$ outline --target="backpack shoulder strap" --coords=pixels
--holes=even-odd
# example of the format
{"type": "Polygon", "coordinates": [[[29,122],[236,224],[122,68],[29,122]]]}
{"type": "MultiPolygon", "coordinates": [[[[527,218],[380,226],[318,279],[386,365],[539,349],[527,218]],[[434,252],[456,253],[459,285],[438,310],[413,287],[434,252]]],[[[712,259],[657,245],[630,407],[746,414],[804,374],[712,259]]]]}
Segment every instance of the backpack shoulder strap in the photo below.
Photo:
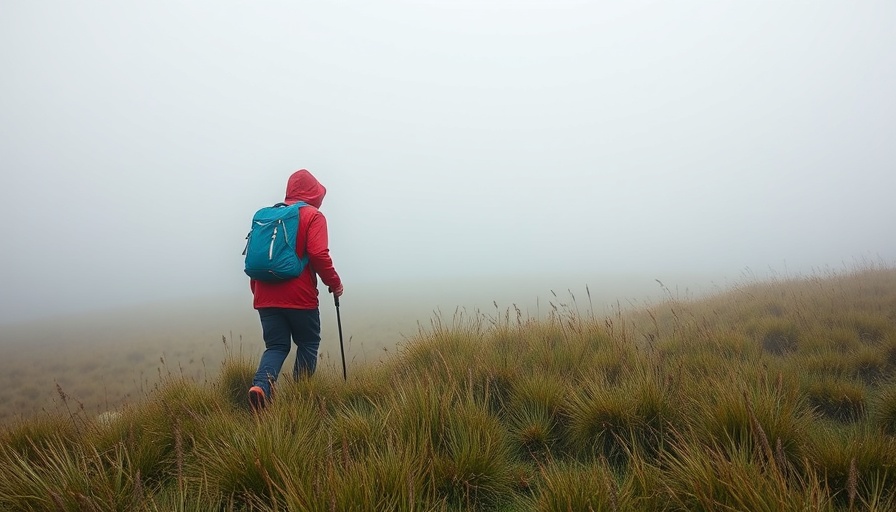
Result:
{"type": "Polygon", "coordinates": [[[298,206],[297,211],[298,221],[296,237],[296,242],[301,243],[302,251],[300,258],[307,259],[307,235],[308,225],[306,224],[304,233],[301,233],[301,229],[302,225],[301,220],[301,214],[300,212],[301,208],[308,205],[307,203],[300,201],[291,206],[298,206]]]}

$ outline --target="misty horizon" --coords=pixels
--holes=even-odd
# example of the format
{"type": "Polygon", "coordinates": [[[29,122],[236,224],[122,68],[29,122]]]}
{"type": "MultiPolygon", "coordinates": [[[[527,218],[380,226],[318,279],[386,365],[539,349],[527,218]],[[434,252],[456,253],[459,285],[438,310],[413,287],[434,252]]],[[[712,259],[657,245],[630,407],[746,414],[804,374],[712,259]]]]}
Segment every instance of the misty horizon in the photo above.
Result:
{"type": "MultiPolygon", "coordinates": [[[[355,290],[368,298],[399,283],[445,283],[508,282],[544,291],[572,282],[583,287],[594,275],[648,282],[670,276],[702,276],[731,282],[751,273],[760,278],[895,262],[896,168],[896,34],[896,3],[693,3],[631,2],[612,6],[575,1],[411,3],[378,0],[307,5],[249,5],[226,2],[115,4],[94,2],[7,5],[0,23],[0,163],[0,239],[0,324],[155,303],[225,296],[250,309],[241,253],[253,211],[281,200],[289,174],[307,167],[329,190],[321,210],[328,218],[331,254],[349,303],[355,290]]],[[[483,291],[470,286],[456,291],[460,301],[479,301],[483,291]]]]}

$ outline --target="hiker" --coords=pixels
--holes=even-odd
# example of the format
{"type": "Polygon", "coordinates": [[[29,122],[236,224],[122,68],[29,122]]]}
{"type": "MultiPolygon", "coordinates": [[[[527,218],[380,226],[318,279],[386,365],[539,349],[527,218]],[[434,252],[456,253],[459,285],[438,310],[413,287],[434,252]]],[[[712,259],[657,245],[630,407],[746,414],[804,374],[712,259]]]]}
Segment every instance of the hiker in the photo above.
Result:
{"type": "Polygon", "coordinates": [[[329,255],[326,217],[318,210],[327,191],[308,170],[302,169],[292,174],[288,181],[284,203],[290,205],[303,202],[308,204],[298,209],[299,219],[297,233],[288,235],[294,236],[295,251],[300,258],[307,256],[307,263],[297,277],[285,280],[271,281],[250,279],[250,287],[253,293],[253,306],[259,312],[265,346],[253,384],[248,393],[249,406],[256,411],[262,409],[271,396],[271,384],[276,381],[282,366],[291,348],[291,341],[296,344],[297,350],[292,377],[310,376],[315,372],[320,338],[320,322],[317,280],[318,275],[336,298],[343,294],[343,286],[329,255]]]}

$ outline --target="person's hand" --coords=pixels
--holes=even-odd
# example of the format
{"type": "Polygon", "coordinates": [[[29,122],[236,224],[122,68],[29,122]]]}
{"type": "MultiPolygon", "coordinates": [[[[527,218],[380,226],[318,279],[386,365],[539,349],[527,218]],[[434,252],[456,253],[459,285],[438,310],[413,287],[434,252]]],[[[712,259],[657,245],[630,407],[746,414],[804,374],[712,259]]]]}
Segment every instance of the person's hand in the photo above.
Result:
{"type": "Polygon", "coordinates": [[[334,294],[334,296],[338,298],[339,297],[343,294],[344,289],[342,284],[339,285],[339,286],[335,288],[333,287],[329,287],[329,291],[334,294]]]}

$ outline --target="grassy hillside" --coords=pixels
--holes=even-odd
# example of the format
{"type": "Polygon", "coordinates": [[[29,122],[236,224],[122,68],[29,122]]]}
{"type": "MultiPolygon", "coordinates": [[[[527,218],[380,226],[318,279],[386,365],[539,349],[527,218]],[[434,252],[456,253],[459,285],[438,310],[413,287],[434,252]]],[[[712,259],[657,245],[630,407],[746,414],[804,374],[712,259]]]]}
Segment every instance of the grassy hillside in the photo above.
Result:
{"type": "Polygon", "coordinates": [[[60,390],[66,413],[41,415],[6,428],[0,436],[0,510],[614,510],[896,510],[896,269],[874,268],[844,273],[740,286],[725,294],[695,301],[676,300],[673,293],[649,308],[607,316],[595,315],[587,297],[553,297],[548,318],[535,320],[514,309],[490,314],[457,312],[452,318],[437,318],[390,359],[355,367],[347,383],[331,365],[310,380],[280,382],[273,406],[254,417],[243,403],[255,362],[237,352],[228,355],[217,375],[202,381],[179,375],[165,377],[147,399],[99,421],[60,390]]]}

